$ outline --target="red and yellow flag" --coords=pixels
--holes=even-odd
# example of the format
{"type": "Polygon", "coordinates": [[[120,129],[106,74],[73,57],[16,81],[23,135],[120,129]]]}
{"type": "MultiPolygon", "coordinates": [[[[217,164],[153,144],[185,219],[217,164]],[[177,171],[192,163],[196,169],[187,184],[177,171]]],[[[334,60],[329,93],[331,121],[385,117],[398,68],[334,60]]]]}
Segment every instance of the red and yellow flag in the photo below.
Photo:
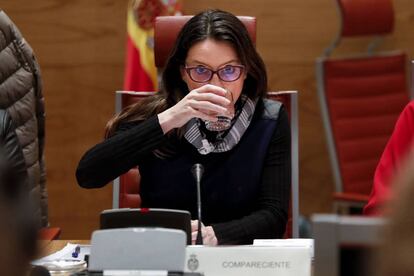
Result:
{"type": "Polygon", "coordinates": [[[135,91],[156,91],[158,88],[157,70],[155,66],[153,46],[154,44],[154,27],[155,17],[165,15],[181,15],[181,0],[132,0],[129,4],[127,18],[127,36],[126,59],[125,67],[124,90],[135,91]]]}

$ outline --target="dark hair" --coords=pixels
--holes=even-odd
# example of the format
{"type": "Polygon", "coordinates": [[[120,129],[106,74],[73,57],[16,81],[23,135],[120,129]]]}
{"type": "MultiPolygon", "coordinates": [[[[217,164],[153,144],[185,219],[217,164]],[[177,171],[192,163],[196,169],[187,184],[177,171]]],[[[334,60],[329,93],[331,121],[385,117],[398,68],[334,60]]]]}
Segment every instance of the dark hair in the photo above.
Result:
{"type": "Polygon", "coordinates": [[[171,52],[162,75],[162,80],[160,92],[132,106],[128,107],[115,117],[107,124],[106,133],[106,137],[111,136],[114,132],[120,123],[144,120],[174,105],[187,95],[188,91],[187,84],[182,80],[180,69],[184,64],[189,50],[195,43],[205,40],[209,38],[218,41],[223,41],[232,45],[238,56],[242,64],[246,66],[247,77],[244,82],[242,93],[253,99],[258,97],[263,98],[267,90],[267,76],[265,66],[263,61],[257,52],[245,26],[238,18],[230,13],[219,10],[208,10],[198,14],[193,17],[184,25],[179,34],[175,44],[171,52]]]}

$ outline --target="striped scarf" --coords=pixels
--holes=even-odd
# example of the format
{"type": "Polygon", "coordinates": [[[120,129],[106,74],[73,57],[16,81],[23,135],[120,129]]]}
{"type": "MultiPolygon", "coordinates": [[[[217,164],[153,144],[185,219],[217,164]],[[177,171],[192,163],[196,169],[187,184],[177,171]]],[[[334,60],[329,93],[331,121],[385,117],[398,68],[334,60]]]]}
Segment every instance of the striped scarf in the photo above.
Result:
{"type": "Polygon", "coordinates": [[[225,152],[231,150],[236,145],[237,145],[252,120],[255,109],[257,103],[257,99],[253,101],[243,94],[241,96],[242,107],[236,112],[235,116],[232,120],[232,125],[230,129],[222,132],[217,132],[216,141],[212,142],[207,139],[205,134],[200,130],[201,120],[197,118],[193,118],[186,124],[184,137],[197,149],[200,154],[205,155],[212,152],[218,153],[219,152],[225,152]]]}

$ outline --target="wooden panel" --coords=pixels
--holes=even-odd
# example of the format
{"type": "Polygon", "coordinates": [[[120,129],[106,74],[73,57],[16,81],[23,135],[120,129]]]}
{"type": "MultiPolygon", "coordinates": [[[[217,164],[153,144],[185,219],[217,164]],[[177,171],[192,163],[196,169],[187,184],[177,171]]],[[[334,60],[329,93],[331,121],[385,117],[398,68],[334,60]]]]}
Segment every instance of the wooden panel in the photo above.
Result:
{"type": "MultiPolygon", "coordinates": [[[[18,26],[35,51],[42,69],[47,116],[46,158],[48,177],[50,220],[52,225],[63,227],[61,239],[89,239],[92,230],[97,228],[99,211],[111,207],[111,186],[98,190],[84,190],[78,187],[74,175],[77,164],[84,151],[103,138],[103,127],[114,111],[114,91],[122,87],[123,74],[127,0],[73,0],[69,1],[49,0],[26,1],[22,0],[1,0],[1,6],[18,26]]],[[[240,0],[236,1],[210,0],[184,1],[185,13],[192,14],[209,7],[225,9],[239,15],[257,16],[258,22],[257,46],[267,65],[271,90],[298,90],[300,94],[300,172],[301,212],[306,215],[316,212],[331,211],[331,193],[333,186],[317,98],[314,70],[314,61],[333,38],[338,28],[337,12],[333,0],[314,0],[310,1],[296,0],[240,0]]],[[[395,0],[396,20],[395,33],[386,39],[382,49],[405,49],[411,56],[414,51],[414,36],[410,36],[414,22],[414,2],[407,0],[395,0]]],[[[361,49],[365,41],[353,39],[344,43],[338,53],[361,49]]]]}
{"type": "Polygon", "coordinates": [[[112,189],[110,184],[105,189],[85,190],[78,186],[75,177],[76,166],[82,154],[90,147],[103,138],[103,128],[114,111],[114,91],[122,87],[123,76],[124,50],[126,34],[126,0],[53,1],[49,0],[27,1],[2,1],[1,7],[17,25],[34,50],[41,66],[46,107],[46,151],[47,181],[49,193],[49,212],[51,225],[62,227],[61,239],[90,238],[91,231],[98,227],[98,217],[101,210],[112,207],[112,189]]]}

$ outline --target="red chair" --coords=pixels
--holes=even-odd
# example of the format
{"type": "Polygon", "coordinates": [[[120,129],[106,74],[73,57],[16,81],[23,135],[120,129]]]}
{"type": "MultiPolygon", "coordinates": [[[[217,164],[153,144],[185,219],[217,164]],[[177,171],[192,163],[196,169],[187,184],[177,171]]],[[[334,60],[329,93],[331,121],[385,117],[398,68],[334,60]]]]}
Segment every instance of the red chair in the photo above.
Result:
{"type": "Polygon", "coordinates": [[[62,230],[58,227],[43,227],[45,228],[41,228],[38,233],[38,239],[41,240],[45,240],[50,241],[58,239],[60,235],[61,231],[62,230]]]}
{"type": "MultiPolygon", "coordinates": [[[[155,24],[154,39],[154,45],[155,65],[159,68],[163,68],[171,50],[174,45],[176,39],[179,32],[184,25],[192,16],[161,16],[156,18],[155,24]]],[[[247,29],[250,37],[255,44],[256,40],[256,18],[247,16],[237,16],[243,23],[247,29]]]]}
{"type": "Polygon", "coordinates": [[[368,0],[355,1],[337,0],[341,14],[342,23],[340,32],[335,40],[325,51],[323,56],[317,60],[317,68],[318,93],[331,163],[335,182],[335,191],[333,195],[336,211],[343,207],[362,207],[367,201],[371,189],[375,169],[387,141],[392,132],[395,121],[409,99],[409,93],[406,69],[407,65],[407,56],[401,52],[391,52],[373,53],[378,40],[374,40],[369,46],[366,53],[351,57],[335,58],[328,57],[338,45],[342,38],[371,35],[384,35],[392,32],[394,19],[392,4],[390,0],[366,1],[368,0]]]}
{"type": "MultiPolygon", "coordinates": [[[[117,178],[113,182],[113,208],[137,208],[141,206],[141,199],[139,193],[139,185],[141,176],[137,167],[131,169],[126,173],[117,178]]],[[[153,94],[155,92],[141,92],[121,91],[117,91],[115,97],[115,109],[117,113],[121,111],[124,108],[130,105],[139,101],[144,98],[153,94]]]]}
{"type": "MultiPolygon", "coordinates": [[[[292,135],[292,194],[289,212],[289,222],[285,233],[285,237],[299,237],[299,229],[298,225],[299,211],[299,200],[298,183],[299,179],[298,166],[298,116],[297,91],[284,91],[282,92],[269,92],[268,97],[282,102],[287,107],[290,117],[292,135]]],[[[181,28],[192,16],[186,16],[178,17],[172,16],[156,17],[155,28],[155,41],[154,50],[156,67],[162,68],[174,43],[177,34],[181,28]]],[[[138,168],[133,168],[128,172],[114,180],[113,208],[136,208],[140,207],[141,201],[139,194],[139,185],[140,177],[138,168]]],[[[120,111],[127,106],[140,100],[150,95],[155,92],[144,92],[116,91],[116,112],[120,111]]],[[[253,41],[255,41],[256,19],[252,17],[239,17],[246,26],[253,41]]]]}

